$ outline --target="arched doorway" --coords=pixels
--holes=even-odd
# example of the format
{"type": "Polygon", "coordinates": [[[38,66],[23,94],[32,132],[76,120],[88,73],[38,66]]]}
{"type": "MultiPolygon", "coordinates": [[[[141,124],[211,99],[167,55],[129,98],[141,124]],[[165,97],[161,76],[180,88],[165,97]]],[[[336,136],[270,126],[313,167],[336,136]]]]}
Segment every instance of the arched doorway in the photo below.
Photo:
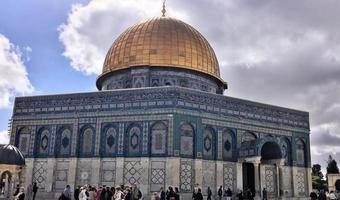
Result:
{"type": "Polygon", "coordinates": [[[271,141],[267,141],[269,142],[264,143],[261,149],[261,166],[260,170],[261,178],[261,191],[265,188],[267,192],[268,197],[273,198],[279,196],[279,186],[278,182],[279,176],[279,171],[278,166],[280,165],[282,157],[282,153],[280,147],[277,142],[271,141]]]}
{"type": "Polygon", "coordinates": [[[255,175],[254,164],[252,163],[248,163],[246,162],[242,164],[243,182],[243,191],[246,192],[248,191],[248,189],[250,190],[252,194],[255,194],[255,175]]]}
{"type": "Polygon", "coordinates": [[[340,191],[340,179],[337,179],[334,185],[336,190],[339,191],[340,191]]]}
{"type": "Polygon", "coordinates": [[[6,197],[10,196],[9,195],[10,189],[10,185],[12,177],[12,176],[11,172],[7,171],[6,171],[2,173],[0,179],[1,177],[0,184],[0,194],[5,196],[6,197]]]}

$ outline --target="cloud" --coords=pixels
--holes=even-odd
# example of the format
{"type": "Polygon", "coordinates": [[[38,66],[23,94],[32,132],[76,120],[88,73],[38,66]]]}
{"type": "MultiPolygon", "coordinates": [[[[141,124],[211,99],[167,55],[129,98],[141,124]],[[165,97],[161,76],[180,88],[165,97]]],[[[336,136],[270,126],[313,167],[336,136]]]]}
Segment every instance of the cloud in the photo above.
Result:
{"type": "Polygon", "coordinates": [[[21,48],[11,43],[4,35],[0,34],[0,108],[5,108],[9,106],[12,100],[15,95],[31,93],[34,89],[29,80],[28,76],[24,62],[23,56],[26,56],[26,60],[29,60],[28,53],[32,51],[31,48],[27,47],[21,48]]]}
{"type": "MultiPolygon", "coordinates": [[[[221,75],[229,84],[229,89],[224,93],[228,95],[303,110],[310,112],[312,152],[313,163],[325,164],[321,157],[331,153],[336,154],[335,158],[340,158],[340,149],[336,144],[340,137],[340,23],[339,0],[325,0],[277,1],[271,0],[253,1],[198,0],[194,3],[190,0],[174,0],[168,2],[168,12],[170,16],[178,18],[190,24],[200,31],[208,40],[214,48],[220,63],[221,75]]],[[[160,16],[161,1],[139,0],[94,0],[86,5],[76,5],[69,14],[68,21],[59,27],[60,35],[59,39],[65,46],[64,55],[69,59],[74,68],[87,74],[100,74],[105,55],[113,40],[128,27],[143,19],[160,16]]]]}
{"type": "Polygon", "coordinates": [[[5,129],[4,131],[0,131],[0,144],[8,144],[9,142],[9,136],[7,131],[5,129]]]}

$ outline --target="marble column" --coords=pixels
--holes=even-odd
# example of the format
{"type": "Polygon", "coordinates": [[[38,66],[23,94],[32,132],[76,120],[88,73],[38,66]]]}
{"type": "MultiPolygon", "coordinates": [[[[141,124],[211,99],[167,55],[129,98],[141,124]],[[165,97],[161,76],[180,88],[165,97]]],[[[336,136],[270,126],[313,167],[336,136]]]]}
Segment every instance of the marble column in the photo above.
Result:
{"type": "Polygon", "coordinates": [[[260,182],[261,184],[260,177],[260,166],[259,168],[260,163],[259,162],[255,162],[253,163],[254,167],[254,171],[255,187],[255,199],[260,199],[261,197],[261,191],[260,182]]]}
{"type": "Polygon", "coordinates": [[[240,190],[238,191],[242,190],[243,192],[243,171],[242,162],[237,162],[236,165],[236,179],[237,183],[236,184],[237,190],[240,190]]]}

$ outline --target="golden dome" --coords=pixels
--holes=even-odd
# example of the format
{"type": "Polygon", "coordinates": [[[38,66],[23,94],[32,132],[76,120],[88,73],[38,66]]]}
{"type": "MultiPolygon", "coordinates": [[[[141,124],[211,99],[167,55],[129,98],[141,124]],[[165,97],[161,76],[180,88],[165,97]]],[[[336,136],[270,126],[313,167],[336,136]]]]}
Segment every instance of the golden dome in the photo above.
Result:
{"type": "Polygon", "coordinates": [[[155,18],[142,22],[131,27],[121,34],[112,45],[106,56],[103,68],[102,76],[114,71],[136,66],[153,66],[172,67],[188,69],[197,71],[214,76],[221,81],[218,62],[215,54],[212,48],[208,42],[199,32],[189,25],[177,19],[165,17],[160,18],[155,18]]]}

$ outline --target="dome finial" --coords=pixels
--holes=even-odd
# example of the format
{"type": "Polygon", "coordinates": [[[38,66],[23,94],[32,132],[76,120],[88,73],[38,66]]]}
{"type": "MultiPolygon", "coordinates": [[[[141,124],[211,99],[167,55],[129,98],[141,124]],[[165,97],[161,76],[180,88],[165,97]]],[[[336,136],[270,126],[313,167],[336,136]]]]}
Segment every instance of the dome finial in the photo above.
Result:
{"type": "Polygon", "coordinates": [[[166,0],[163,0],[163,6],[162,13],[162,17],[165,17],[166,9],[166,0]]]}

